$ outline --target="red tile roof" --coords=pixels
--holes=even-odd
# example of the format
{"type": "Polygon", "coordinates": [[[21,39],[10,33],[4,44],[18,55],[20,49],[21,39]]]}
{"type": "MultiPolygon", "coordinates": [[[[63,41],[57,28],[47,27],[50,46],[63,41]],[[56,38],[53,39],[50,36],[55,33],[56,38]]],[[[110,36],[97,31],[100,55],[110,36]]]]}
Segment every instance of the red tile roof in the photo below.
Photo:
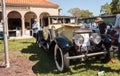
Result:
{"type": "Polygon", "coordinates": [[[14,4],[25,5],[29,5],[40,6],[53,7],[59,7],[59,5],[48,1],[49,0],[6,0],[6,4],[14,4]]]}

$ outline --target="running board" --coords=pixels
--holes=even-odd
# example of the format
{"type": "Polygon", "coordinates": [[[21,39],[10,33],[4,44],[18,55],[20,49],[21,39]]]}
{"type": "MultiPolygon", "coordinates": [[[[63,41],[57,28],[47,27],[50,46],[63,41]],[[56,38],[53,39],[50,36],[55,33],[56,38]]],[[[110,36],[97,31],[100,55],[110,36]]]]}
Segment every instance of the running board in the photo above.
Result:
{"type": "Polygon", "coordinates": [[[76,56],[66,57],[68,59],[74,59],[81,58],[94,56],[104,54],[108,53],[106,52],[98,52],[96,53],[92,53],[84,55],[80,55],[76,56]]]}

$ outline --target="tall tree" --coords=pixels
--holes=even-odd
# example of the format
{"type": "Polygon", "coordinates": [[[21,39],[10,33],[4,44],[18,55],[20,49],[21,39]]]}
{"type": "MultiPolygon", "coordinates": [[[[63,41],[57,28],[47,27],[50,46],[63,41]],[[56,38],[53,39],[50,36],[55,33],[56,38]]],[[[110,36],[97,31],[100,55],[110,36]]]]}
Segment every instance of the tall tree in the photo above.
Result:
{"type": "Polygon", "coordinates": [[[81,10],[78,8],[73,8],[68,11],[70,13],[74,16],[79,18],[84,17],[92,17],[93,15],[93,13],[87,10],[81,10]]]}
{"type": "Polygon", "coordinates": [[[120,13],[120,0],[112,0],[111,7],[112,7],[111,10],[113,14],[115,14],[120,13]]]}
{"type": "Polygon", "coordinates": [[[111,9],[111,5],[107,3],[106,4],[101,6],[101,8],[100,13],[103,15],[107,15],[105,14],[109,15],[112,14],[111,9]]]}

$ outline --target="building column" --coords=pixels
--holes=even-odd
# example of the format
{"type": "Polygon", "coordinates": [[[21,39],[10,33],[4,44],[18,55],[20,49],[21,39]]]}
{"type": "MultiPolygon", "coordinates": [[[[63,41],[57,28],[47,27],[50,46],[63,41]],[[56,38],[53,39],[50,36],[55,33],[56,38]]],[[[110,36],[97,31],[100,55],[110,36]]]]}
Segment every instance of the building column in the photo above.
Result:
{"type": "Polygon", "coordinates": [[[38,22],[39,20],[40,27],[42,23],[40,22],[42,22],[40,17],[39,16],[38,14],[37,17],[38,22]]]}
{"type": "Polygon", "coordinates": [[[43,21],[41,17],[40,20],[40,26],[43,26],[43,21]]]}
{"type": "Polygon", "coordinates": [[[22,29],[21,30],[22,36],[25,36],[25,20],[23,16],[21,19],[22,24],[21,22],[22,26],[22,29]]]}
{"type": "Polygon", "coordinates": [[[38,14],[37,16],[37,20],[39,21],[40,24],[40,19],[38,14]]]}

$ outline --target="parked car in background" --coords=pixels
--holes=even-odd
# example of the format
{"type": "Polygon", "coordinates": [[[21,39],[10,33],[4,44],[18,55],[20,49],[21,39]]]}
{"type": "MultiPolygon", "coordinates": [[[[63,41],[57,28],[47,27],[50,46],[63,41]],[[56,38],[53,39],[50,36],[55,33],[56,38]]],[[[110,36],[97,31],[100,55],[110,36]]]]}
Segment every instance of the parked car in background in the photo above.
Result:
{"type": "Polygon", "coordinates": [[[118,46],[118,39],[119,35],[118,37],[118,32],[114,31],[112,27],[108,26],[111,28],[108,28],[108,33],[111,37],[112,39],[113,37],[113,44],[111,45],[115,46],[118,46]]]}
{"type": "Polygon", "coordinates": [[[0,40],[4,38],[3,33],[3,26],[1,22],[0,24],[0,40]]]}
{"type": "Polygon", "coordinates": [[[51,52],[54,58],[53,59],[55,63],[57,69],[61,72],[66,71],[68,69],[71,62],[77,59],[79,59],[79,61],[85,61],[90,57],[99,57],[100,61],[108,62],[110,58],[108,54],[108,49],[111,48],[112,41],[109,37],[105,38],[101,37],[102,36],[97,33],[95,33],[91,30],[87,28],[80,27],[77,23],[77,19],[76,17],[62,16],[48,16],[43,18],[43,25],[44,23],[43,30],[41,31],[39,31],[38,39],[38,43],[39,47],[46,49],[49,52],[51,52]]]}
{"type": "Polygon", "coordinates": [[[3,32],[0,32],[0,40],[3,40],[4,39],[3,32]]]}

